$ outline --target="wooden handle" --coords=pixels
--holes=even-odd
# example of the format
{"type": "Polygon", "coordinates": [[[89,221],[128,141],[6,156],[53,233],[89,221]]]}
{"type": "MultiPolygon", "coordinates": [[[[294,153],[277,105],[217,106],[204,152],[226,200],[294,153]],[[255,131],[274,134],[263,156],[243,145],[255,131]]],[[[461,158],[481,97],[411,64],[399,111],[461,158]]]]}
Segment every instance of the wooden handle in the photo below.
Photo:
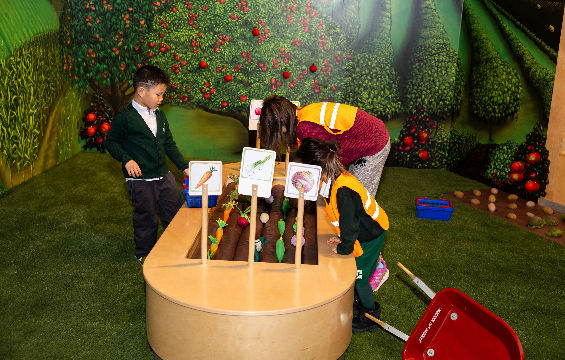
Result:
{"type": "Polygon", "coordinates": [[[365,313],[365,316],[379,325],[384,328],[386,325],[386,323],[378,319],[367,313],[365,313]]]}
{"type": "Polygon", "coordinates": [[[250,216],[250,232],[248,242],[249,240],[249,246],[248,265],[253,267],[255,255],[255,238],[256,226],[257,204],[257,199],[258,185],[252,185],[251,211],[250,216]]]}
{"type": "Polygon", "coordinates": [[[414,275],[405,267],[399,262],[397,264],[402,270],[406,272],[409,277],[413,280],[415,279],[415,275],[414,275]]]}
{"type": "Polygon", "coordinates": [[[208,184],[202,184],[202,210],[201,245],[201,256],[202,264],[207,264],[207,241],[208,233],[207,235],[208,223],[208,184]]]}
{"type": "Polygon", "coordinates": [[[295,268],[300,270],[301,265],[302,243],[303,220],[304,208],[304,188],[298,188],[299,192],[298,202],[297,219],[296,241],[295,262],[295,268]]]}

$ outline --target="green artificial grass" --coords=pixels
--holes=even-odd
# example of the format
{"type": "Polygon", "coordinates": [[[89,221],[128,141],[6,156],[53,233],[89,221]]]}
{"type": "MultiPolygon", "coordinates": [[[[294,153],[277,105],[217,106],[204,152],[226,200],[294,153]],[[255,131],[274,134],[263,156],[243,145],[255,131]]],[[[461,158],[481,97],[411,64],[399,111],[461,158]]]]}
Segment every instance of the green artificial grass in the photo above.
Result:
{"type": "MultiPolygon", "coordinates": [[[[146,337],[145,318],[145,293],[142,269],[133,254],[132,208],[119,163],[107,155],[83,152],[14,188],[0,198],[0,320],[0,359],[153,359],[146,337]]],[[[417,219],[414,200],[419,196],[437,198],[446,192],[482,189],[484,185],[443,170],[411,170],[403,168],[385,168],[377,198],[392,222],[383,251],[391,277],[375,295],[382,307],[381,319],[409,335],[430,301],[395,264],[400,261],[436,292],[449,287],[457,288],[502,318],[515,330],[521,341],[528,359],[563,359],[565,288],[563,278],[565,267],[565,248],[555,243],[459,203],[454,203],[455,209],[449,222],[417,219]]],[[[381,330],[360,334],[353,334],[351,344],[346,354],[347,359],[400,359],[404,342],[381,330]]],[[[174,169],[179,189],[183,175],[174,169]]]]}

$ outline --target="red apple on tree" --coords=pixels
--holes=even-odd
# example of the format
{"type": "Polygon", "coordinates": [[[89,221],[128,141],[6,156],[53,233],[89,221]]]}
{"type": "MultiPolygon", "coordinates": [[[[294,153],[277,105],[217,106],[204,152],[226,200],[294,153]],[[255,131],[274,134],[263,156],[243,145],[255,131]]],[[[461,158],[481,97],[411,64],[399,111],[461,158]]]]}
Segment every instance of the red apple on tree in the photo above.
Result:
{"type": "Polygon", "coordinates": [[[534,192],[538,190],[539,190],[539,183],[536,181],[528,181],[525,185],[525,187],[526,191],[530,192],[534,192]]]}
{"type": "Polygon", "coordinates": [[[521,172],[513,172],[509,174],[510,181],[514,182],[521,181],[523,178],[523,173],[521,172]]]}
{"type": "Polygon", "coordinates": [[[309,68],[310,71],[314,73],[315,72],[317,71],[317,68],[313,63],[309,68]]]}
{"type": "Polygon", "coordinates": [[[96,119],[96,114],[92,113],[89,113],[86,117],[86,121],[90,121],[89,122],[97,120],[96,119]]]}
{"type": "Polygon", "coordinates": [[[537,175],[535,171],[533,171],[529,173],[529,178],[533,180],[536,179],[537,175]]]}
{"type": "Polygon", "coordinates": [[[240,101],[245,102],[247,101],[247,96],[245,95],[240,95],[240,101]]]}
{"type": "Polygon", "coordinates": [[[290,77],[290,73],[286,71],[284,72],[283,72],[282,76],[284,77],[282,78],[288,79],[290,77]]]}
{"type": "Polygon", "coordinates": [[[530,154],[529,154],[527,158],[527,161],[530,163],[535,163],[540,161],[540,154],[538,152],[534,152],[530,154]]]}
{"type": "Polygon", "coordinates": [[[106,133],[110,130],[111,126],[108,122],[103,122],[100,126],[100,130],[102,133],[106,133]]]}
{"type": "Polygon", "coordinates": [[[413,145],[413,138],[411,136],[408,136],[404,137],[403,141],[405,145],[406,146],[412,147],[411,146],[413,145]]]}
{"type": "Polygon", "coordinates": [[[418,151],[418,155],[420,158],[420,159],[424,160],[424,161],[428,159],[428,152],[426,150],[422,149],[418,151]]]}
{"type": "Polygon", "coordinates": [[[428,139],[429,135],[427,131],[423,130],[419,132],[419,136],[420,140],[424,142],[428,139]]]}
{"type": "Polygon", "coordinates": [[[230,75],[225,75],[224,78],[225,81],[228,82],[232,81],[232,76],[230,75]]]}
{"type": "Polygon", "coordinates": [[[259,36],[260,32],[258,28],[254,28],[252,31],[253,36],[259,36]]]}
{"type": "Polygon", "coordinates": [[[524,170],[524,163],[522,161],[518,161],[511,164],[511,170],[514,172],[520,172],[524,170]]]}
{"type": "Polygon", "coordinates": [[[95,126],[89,126],[86,130],[86,135],[90,137],[94,135],[96,133],[97,127],[95,126]]]}
{"type": "Polygon", "coordinates": [[[201,61],[200,63],[199,61],[199,67],[203,69],[207,67],[207,63],[205,61],[201,61]]]}

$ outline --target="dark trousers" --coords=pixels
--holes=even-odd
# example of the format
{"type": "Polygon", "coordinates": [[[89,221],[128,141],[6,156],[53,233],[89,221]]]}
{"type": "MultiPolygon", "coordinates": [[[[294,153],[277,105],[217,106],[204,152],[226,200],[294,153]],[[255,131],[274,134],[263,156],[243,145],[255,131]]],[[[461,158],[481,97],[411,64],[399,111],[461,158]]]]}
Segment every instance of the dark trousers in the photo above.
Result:
{"type": "Polygon", "coordinates": [[[163,228],[166,229],[182,205],[184,201],[178,188],[173,174],[169,172],[163,179],[151,181],[137,180],[131,180],[126,182],[126,187],[131,196],[133,208],[133,217],[134,239],[136,244],[135,253],[136,258],[143,257],[148,255],[157,241],[158,214],[160,210],[163,228]]]}

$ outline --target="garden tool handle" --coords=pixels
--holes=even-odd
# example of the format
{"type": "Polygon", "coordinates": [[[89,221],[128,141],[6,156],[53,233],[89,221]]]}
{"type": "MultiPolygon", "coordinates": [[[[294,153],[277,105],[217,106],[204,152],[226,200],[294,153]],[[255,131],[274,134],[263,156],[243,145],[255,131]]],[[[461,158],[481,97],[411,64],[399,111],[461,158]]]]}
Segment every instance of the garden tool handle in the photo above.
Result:
{"type": "Polygon", "coordinates": [[[374,317],[367,313],[365,313],[365,316],[379,325],[385,330],[393,334],[406,342],[409,338],[409,336],[397,329],[378,319],[374,317]]]}
{"type": "Polygon", "coordinates": [[[402,270],[406,272],[409,277],[413,280],[416,278],[415,275],[414,275],[405,267],[399,262],[397,264],[402,270]]]}

